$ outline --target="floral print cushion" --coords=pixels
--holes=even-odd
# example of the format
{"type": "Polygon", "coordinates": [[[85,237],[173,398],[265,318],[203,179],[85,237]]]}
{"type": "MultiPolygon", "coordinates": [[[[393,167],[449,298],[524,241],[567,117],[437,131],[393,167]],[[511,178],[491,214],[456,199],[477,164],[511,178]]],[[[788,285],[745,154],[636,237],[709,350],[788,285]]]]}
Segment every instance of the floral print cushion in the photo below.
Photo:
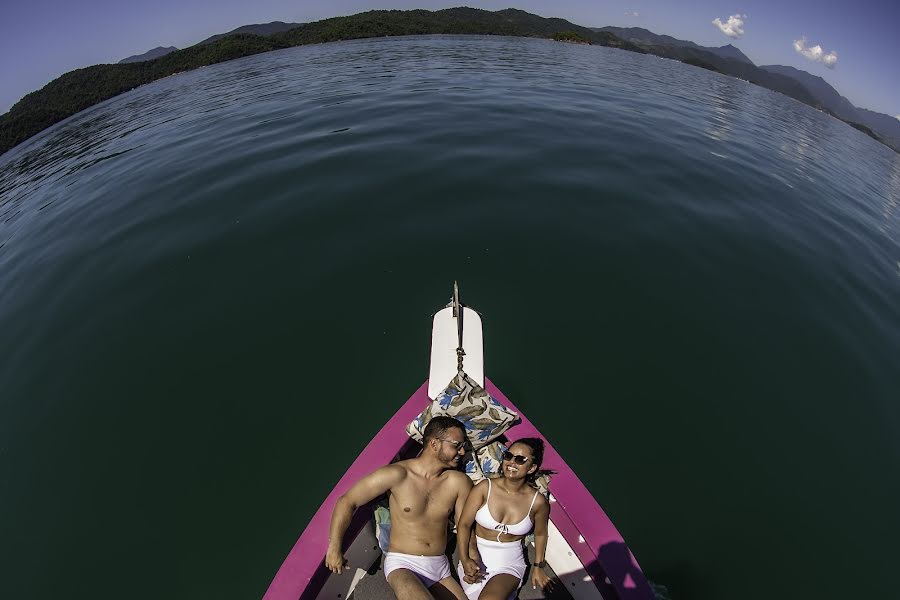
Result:
{"type": "Polygon", "coordinates": [[[450,383],[445,390],[438,395],[420,415],[407,426],[407,433],[417,441],[422,442],[424,429],[432,417],[442,415],[456,418],[465,426],[468,440],[473,448],[477,451],[504,433],[518,419],[518,414],[505,407],[493,398],[478,384],[462,371],[450,383]]]}
{"type": "Polygon", "coordinates": [[[474,455],[470,452],[466,454],[465,472],[472,480],[476,484],[486,477],[491,478],[499,474],[502,455],[506,448],[500,441],[496,440],[479,449],[474,455]]]}

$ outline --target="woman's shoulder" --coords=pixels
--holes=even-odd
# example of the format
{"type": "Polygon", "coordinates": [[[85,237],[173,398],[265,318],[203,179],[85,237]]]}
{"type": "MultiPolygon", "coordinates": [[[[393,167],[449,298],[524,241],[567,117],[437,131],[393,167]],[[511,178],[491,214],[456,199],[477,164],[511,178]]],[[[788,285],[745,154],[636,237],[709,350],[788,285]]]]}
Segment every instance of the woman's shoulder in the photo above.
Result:
{"type": "Polygon", "coordinates": [[[550,505],[547,497],[536,488],[529,488],[535,493],[534,502],[534,508],[536,509],[550,505]]]}

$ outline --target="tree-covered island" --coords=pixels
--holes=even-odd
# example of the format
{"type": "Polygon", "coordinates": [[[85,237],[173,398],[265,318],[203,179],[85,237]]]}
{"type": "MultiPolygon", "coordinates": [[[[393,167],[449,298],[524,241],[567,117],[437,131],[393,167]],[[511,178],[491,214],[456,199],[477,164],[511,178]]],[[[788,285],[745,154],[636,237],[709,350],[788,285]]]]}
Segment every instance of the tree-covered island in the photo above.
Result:
{"type": "Polygon", "coordinates": [[[565,42],[591,45],[592,44],[591,40],[574,31],[562,31],[553,35],[552,40],[565,42]]]}

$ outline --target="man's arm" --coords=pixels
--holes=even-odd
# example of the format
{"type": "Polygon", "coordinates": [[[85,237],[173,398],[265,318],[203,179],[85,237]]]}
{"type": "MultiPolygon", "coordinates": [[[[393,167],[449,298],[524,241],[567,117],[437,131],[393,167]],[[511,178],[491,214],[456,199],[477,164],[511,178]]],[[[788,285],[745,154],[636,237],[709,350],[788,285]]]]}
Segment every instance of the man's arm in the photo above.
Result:
{"type": "Polygon", "coordinates": [[[344,535],[357,508],[385,493],[404,479],[406,473],[403,467],[395,465],[387,465],[376,470],[360,480],[338,499],[333,510],[329,532],[329,543],[325,563],[332,572],[340,574],[344,568],[345,560],[342,551],[342,544],[344,535]]]}

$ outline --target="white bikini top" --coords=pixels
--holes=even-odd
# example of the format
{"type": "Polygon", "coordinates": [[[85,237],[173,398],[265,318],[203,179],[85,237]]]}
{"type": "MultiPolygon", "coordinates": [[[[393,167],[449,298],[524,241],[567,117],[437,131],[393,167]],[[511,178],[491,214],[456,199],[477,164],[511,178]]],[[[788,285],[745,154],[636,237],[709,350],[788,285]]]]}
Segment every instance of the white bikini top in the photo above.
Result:
{"type": "Polygon", "coordinates": [[[489,502],[491,491],[491,480],[488,478],[488,491],[487,498],[484,505],[477,511],[475,519],[478,524],[487,529],[493,529],[498,531],[497,541],[500,541],[500,536],[504,534],[520,536],[526,535],[531,531],[533,524],[530,514],[538,493],[540,492],[536,491],[525,517],[520,521],[514,524],[506,524],[498,522],[490,513],[489,502]]]}

